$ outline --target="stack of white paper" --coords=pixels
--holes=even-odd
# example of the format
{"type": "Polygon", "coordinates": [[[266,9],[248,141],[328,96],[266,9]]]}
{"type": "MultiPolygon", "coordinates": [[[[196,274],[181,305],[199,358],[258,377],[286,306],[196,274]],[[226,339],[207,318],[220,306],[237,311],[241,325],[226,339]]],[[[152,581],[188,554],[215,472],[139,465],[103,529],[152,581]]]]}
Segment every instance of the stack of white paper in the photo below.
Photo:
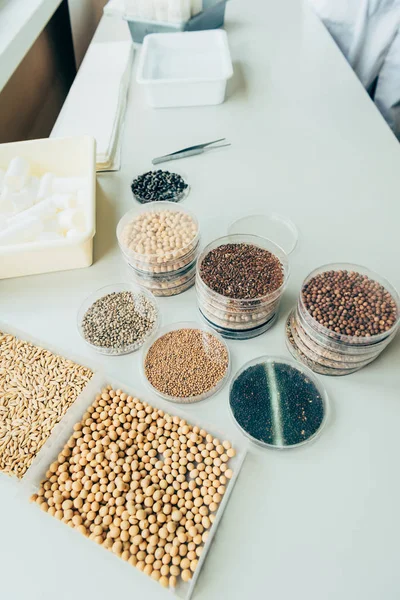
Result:
{"type": "Polygon", "coordinates": [[[90,46],[51,134],[51,137],[62,137],[77,136],[85,134],[93,136],[97,143],[97,171],[117,170],[120,165],[120,137],[125,111],[132,66],[133,48],[131,41],[121,42],[95,43],[90,46]]]}

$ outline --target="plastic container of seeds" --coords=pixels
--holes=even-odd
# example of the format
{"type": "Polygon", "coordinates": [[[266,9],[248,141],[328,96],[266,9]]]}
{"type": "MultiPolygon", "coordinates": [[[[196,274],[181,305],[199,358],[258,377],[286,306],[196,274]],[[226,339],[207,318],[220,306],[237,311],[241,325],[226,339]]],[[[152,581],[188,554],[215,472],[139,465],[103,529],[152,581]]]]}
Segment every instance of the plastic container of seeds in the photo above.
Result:
{"type": "Polygon", "coordinates": [[[296,448],[316,440],[321,434],[329,418],[329,402],[326,390],[310,369],[293,360],[281,357],[261,356],[246,363],[235,375],[230,385],[229,396],[229,408],[233,421],[244,436],[257,445],[264,448],[283,449],[296,448]],[[274,401],[270,401],[273,395],[274,401]]]}
{"type": "MultiPolygon", "coordinates": [[[[142,287],[128,283],[122,283],[105,286],[99,289],[89,295],[82,304],[78,311],[77,320],[77,324],[78,330],[82,338],[90,348],[99,353],[112,356],[118,356],[128,354],[137,350],[144,344],[147,339],[157,331],[160,321],[160,314],[156,299],[152,293],[142,287]],[[134,298],[135,308],[139,318],[137,328],[143,327],[143,332],[138,331],[135,340],[135,333],[132,329],[128,332],[130,337],[129,341],[125,340],[121,332],[117,345],[104,343],[96,343],[90,340],[85,332],[84,320],[89,310],[96,302],[105,297],[112,294],[118,294],[123,292],[130,292],[134,298]]],[[[109,308],[103,312],[103,316],[99,323],[100,330],[99,339],[104,335],[104,322],[107,316],[110,316],[110,329],[114,332],[118,326],[118,322],[116,316],[109,308]]],[[[126,305],[122,309],[126,309],[126,305]]]]}
{"type": "MultiPolygon", "coordinates": [[[[288,281],[290,271],[288,258],[285,252],[278,246],[268,239],[253,235],[236,234],[220,238],[208,245],[198,257],[196,272],[196,286],[198,305],[201,313],[209,325],[225,337],[235,339],[248,339],[265,332],[272,326],[276,319],[279,309],[281,298],[288,281]],[[280,261],[282,268],[283,282],[278,288],[262,296],[253,298],[236,298],[222,295],[210,287],[203,279],[201,267],[203,261],[211,251],[228,244],[241,244],[253,246],[266,250],[272,254],[280,261]]],[[[246,273],[246,267],[244,263],[242,272],[246,273]]]]}
{"type": "Polygon", "coordinates": [[[129,276],[138,284],[144,287],[150,291],[156,296],[169,296],[176,295],[188,289],[194,285],[195,281],[196,264],[195,261],[183,268],[171,273],[155,274],[151,275],[148,273],[135,269],[128,263],[129,276]]]}
{"type": "Polygon", "coordinates": [[[311,272],[304,281],[302,285],[302,289],[311,279],[320,274],[329,271],[334,271],[345,270],[351,272],[355,272],[366,276],[370,279],[380,284],[389,292],[396,304],[397,308],[397,318],[391,329],[383,333],[367,337],[363,336],[354,336],[344,335],[328,329],[316,321],[307,310],[303,301],[302,294],[300,294],[298,303],[299,311],[311,328],[316,331],[329,340],[333,340],[341,343],[345,346],[370,346],[378,343],[389,337],[393,332],[397,331],[400,324],[400,297],[396,289],[384,278],[365,267],[359,265],[348,263],[333,263],[318,268],[311,272]]]}
{"type": "MultiPolygon", "coordinates": [[[[136,208],[130,210],[120,220],[117,227],[117,237],[120,248],[123,254],[131,265],[135,268],[155,274],[170,272],[178,270],[193,261],[199,241],[199,227],[197,219],[193,214],[172,202],[152,202],[152,203],[136,208]],[[124,231],[126,231],[126,227],[139,221],[144,215],[150,220],[153,214],[159,215],[166,212],[172,213],[172,219],[176,213],[182,214],[186,219],[187,222],[193,222],[196,231],[187,243],[182,244],[179,248],[172,249],[166,253],[156,251],[160,249],[155,248],[149,253],[134,250],[129,247],[124,239],[124,231]]],[[[134,240],[134,231],[131,239],[134,240]]]]}
{"type": "MultiPolygon", "coordinates": [[[[231,362],[229,349],[220,335],[210,328],[195,322],[180,322],[171,324],[160,329],[143,347],[142,369],[145,381],[150,390],[170,402],[185,404],[192,404],[214,396],[225,386],[230,374],[231,362]],[[188,330],[199,332],[200,342],[199,346],[201,354],[201,358],[196,362],[196,352],[191,356],[187,343],[179,347],[179,342],[173,337],[169,349],[171,360],[158,360],[158,353],[154,354],[154,346],[163,338],[169,334],[188,330]],[[189,378],[196,378],[199,373],[203,375],[210,375],[210,387],[199,393],[184,395],[168,393],[160,387],[165,386],[178,386],[189,378]],[[162,377],[156,383],[149,374],[148,367],[151,359],[150,367],[154,370],[154,365],[157,360],[162,377]],[[220,374],[214,376],[215,370],[220,374]]],[[[167,358],[167,350],[162,354],[167,358]]]]}
{"type": "MultiPolygon", "coordinates": [[[[299,296],[296,310],[290,315],[286,330],[287,345],[289,350],[295,358],[305,363],[316,372],[339,376],[357,371],[370,363],[388,346],[395,336],[399,328],[400,322],[400,299],[398,293],[388,281],[366,268],[361,266],[347,263],[337,263],[323,266],[313,271],[303,282],[302,291],[299,296]],[[324,272],[344,271],[360,274],[381,285],[391,297],[396,307],[395,321],[388,331],[378,333],[374,335],[348,335],[329,329],[317,321],[307,309],[303,297],[303,290],[310,280],[324,272]]],[[[321,290],[322,296],[325,291],[321,290]]]]}
{"type": "MultiPolygon", "coordinates": [[[[168,169],[164,168],[162,169],[152,169],[135,177],[132,182],[131,187],[132,194],[135,201],[142,205],[154,204],[156,201],[177,203],[181,202],[187,198],[191,189],[186,176],[182,171],[174,168],[168,169]],[[170,190],[166,189],[163,193],[164,197],[162,200],[151,200],[144,198],[145,194],[140,195],[139,193],[135,193],[132,187],[136,180],[147,173],[156,173],[160,171],[180,176],[187,187],[180,192],[177,192],[171,188],[170,190]]],[[[153,190],[149,189],[150,193],[153,190]]]]}

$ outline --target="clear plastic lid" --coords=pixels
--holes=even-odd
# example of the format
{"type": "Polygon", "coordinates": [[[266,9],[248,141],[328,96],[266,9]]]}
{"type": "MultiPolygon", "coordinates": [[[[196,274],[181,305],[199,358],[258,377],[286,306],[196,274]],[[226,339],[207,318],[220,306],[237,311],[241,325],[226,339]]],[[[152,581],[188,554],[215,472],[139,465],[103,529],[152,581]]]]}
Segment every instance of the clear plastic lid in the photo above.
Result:
{"type": "Polygon", "coordinates": [[[255,443],[264,447],[284,449],[297,447],[308,443],[316,438],[320,434],[328,419],[329,407],[327,394],[323,386],[310,370],[306,367],[286,358],[269,356],[261,356],[245,364],[238,372],[231,383],[229,395],[229,405],[234,421],[245,436],[255,443]]]}
{"type": "Polygon", "coordinates": [[[94,350],[102,354],[118,356],[133,352],[139,349],[151,335],[155,334],[160,322],[160,315],[158,306],[154,295],[143,287],[127,283],[120,283],[103,287],[90,294],[83,303],[78,311],[77,320],[78,331],[85,342],[94,350]],[[135,311],[141,320],[137,325],[138,329],[136,337],[134,327],[129,327],[128,321],[126,330],[130,340],[124,339],[122,332],[117,344],[111,342],[107,343],[97,343],[97,339],[114,331],[117,325],[113,316],[112,308],[108,304],[103,307],[98,305],[92,316],[89,332],[85,326],[84,321],[85,317],[98,301],[112,294],[118,294],[129,291],[132,297],[135,311]],[[99,319],[99,332],[92,338],[94,328],[92,323],[99,319]]]}
{"type": "Polygon", "coordinates": [[[284,251],[289,256],[296,248],[298,241],[298,230],[292,221],[286,217],[275,213],[268,214],[260,213],[258,214],[249,214],[233,221],[228,230],[228,235],[241,234],[256,235],[272,241],[284,251]]]}
{"type": "Polygon", "coordinates": [[[164,327],[146,343],[143,349],[143,362],[142,367],[145,380],[150,389],[158,395],[172,402],[189,404],[203,400],[216,394],[225,384],[230,374],[230,352],[222,337],[207,327],[196,322],[178,322],[164,327]]]}

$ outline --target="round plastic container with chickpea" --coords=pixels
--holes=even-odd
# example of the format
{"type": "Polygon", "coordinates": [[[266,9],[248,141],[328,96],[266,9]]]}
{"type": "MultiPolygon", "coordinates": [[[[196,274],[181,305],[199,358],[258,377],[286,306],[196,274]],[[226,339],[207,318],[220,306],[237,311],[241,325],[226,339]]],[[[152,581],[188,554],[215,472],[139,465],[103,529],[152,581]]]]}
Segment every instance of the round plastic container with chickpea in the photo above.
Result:
{"type": "Polygon", "coordinates": [[[233,474],[229,461],[237,454],[228,441],[220,441],[198,426],[192,426],[179,416],[172,416],[118,389],[106,386],[89,407],[55,462],[51,464],[38,491],[31,499],[44,511],[74,528],[160,583],[164,587],[176,588],[190,581],[199,565],[199,560],[226,489],[233,474]]]}
{"type": "Polygon", "coordinates": [[[194,260],[194,250],[198,248],[199,238],[199,228],[197,220],[192,214],[170,202],[154,202],[139,209],[135,208],[124,215],[117,226],[117,237],[122,252],[130,265],[139,270],[151,273],[170,273],[185,266],[194,260]]]}

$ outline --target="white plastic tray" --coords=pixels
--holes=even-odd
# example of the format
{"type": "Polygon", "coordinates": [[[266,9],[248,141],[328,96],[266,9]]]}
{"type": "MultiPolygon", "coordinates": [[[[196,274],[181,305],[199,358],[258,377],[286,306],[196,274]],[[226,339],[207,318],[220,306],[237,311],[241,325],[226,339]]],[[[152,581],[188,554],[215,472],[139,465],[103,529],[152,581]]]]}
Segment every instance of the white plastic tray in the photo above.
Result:
{"type": "Polygon", "coordinates": [[[61,177],[68,177],[72,176],[85,177],[88,202],[86,212],[88,222],[87,233],[77,241],[71,239],[0,246],[0,279],[86,267],[91,265],[93,261],[93,238],[95,234],[96,192],[96,144],[94,138],[85,136],[81,137],[42,139],[0,144],[0,168],[6,169],[12,158],[19,156],[29,161],[33,174],[40,177],[47,172],[52,172],[61,177]]]}
{"type": "MultiPolygon", "coordinates": [[[[180,581],[175,591],[175,595],[185,600],[190,599],[221,519],[245,459],[247,444],[243,437],[238,435],[226,435],[196,418],[195,410],[188,413],[169,403],[159,398],[154,402],[141,394],[137,395],[133,389],[129,386],[103,374],[97,373],[60,422],[55,428],[22,481],[21,492],[26,499],[38,490],[41,480],[45,478],[45,474],[50,464],[55,461],[68,440],[73,430],[73,425],[81,420],[84,413],[94,400],[96,395],[107,385],[111,385],[115,389],[120,389],[132,396],[147,401],[154,407],[161,409],[170,414],[179,416],[184,419],[203,428],[220,439],[229,439],[236,451],[236,456],[230,460],[229,464],[233,472],[233,477],[229,482],[203,550],[196,570],[190,582],[186,583],[180,581]]],[[[128,563],[124,563],[126,568],[131,570],[133,579],[147,576],[128,563]]],[[[93,542],[92,547],[94,552],[106,551],[93,542]]],[[[109,552],[110,560],[119,560],[116,556],[109,552]]],[[[59,522],[52,516],[51,521],[55,525],[59,522]]],[[[160,586],[157,582],[153,584],[160,586]]],[[[60,545],[62,540],[60,535],[60,545]]]]}
{"type": "Polygon", "coordinates": [[[233,70],[226,31],[221,30],[171,33],[161,34],[152,34],[145,37],[139,61],[137,76],[137,82],[144,86],[149,104],[154,107],[172,107],[214,105],[224,102],[227,81],[233,74],[233,70]]]}

